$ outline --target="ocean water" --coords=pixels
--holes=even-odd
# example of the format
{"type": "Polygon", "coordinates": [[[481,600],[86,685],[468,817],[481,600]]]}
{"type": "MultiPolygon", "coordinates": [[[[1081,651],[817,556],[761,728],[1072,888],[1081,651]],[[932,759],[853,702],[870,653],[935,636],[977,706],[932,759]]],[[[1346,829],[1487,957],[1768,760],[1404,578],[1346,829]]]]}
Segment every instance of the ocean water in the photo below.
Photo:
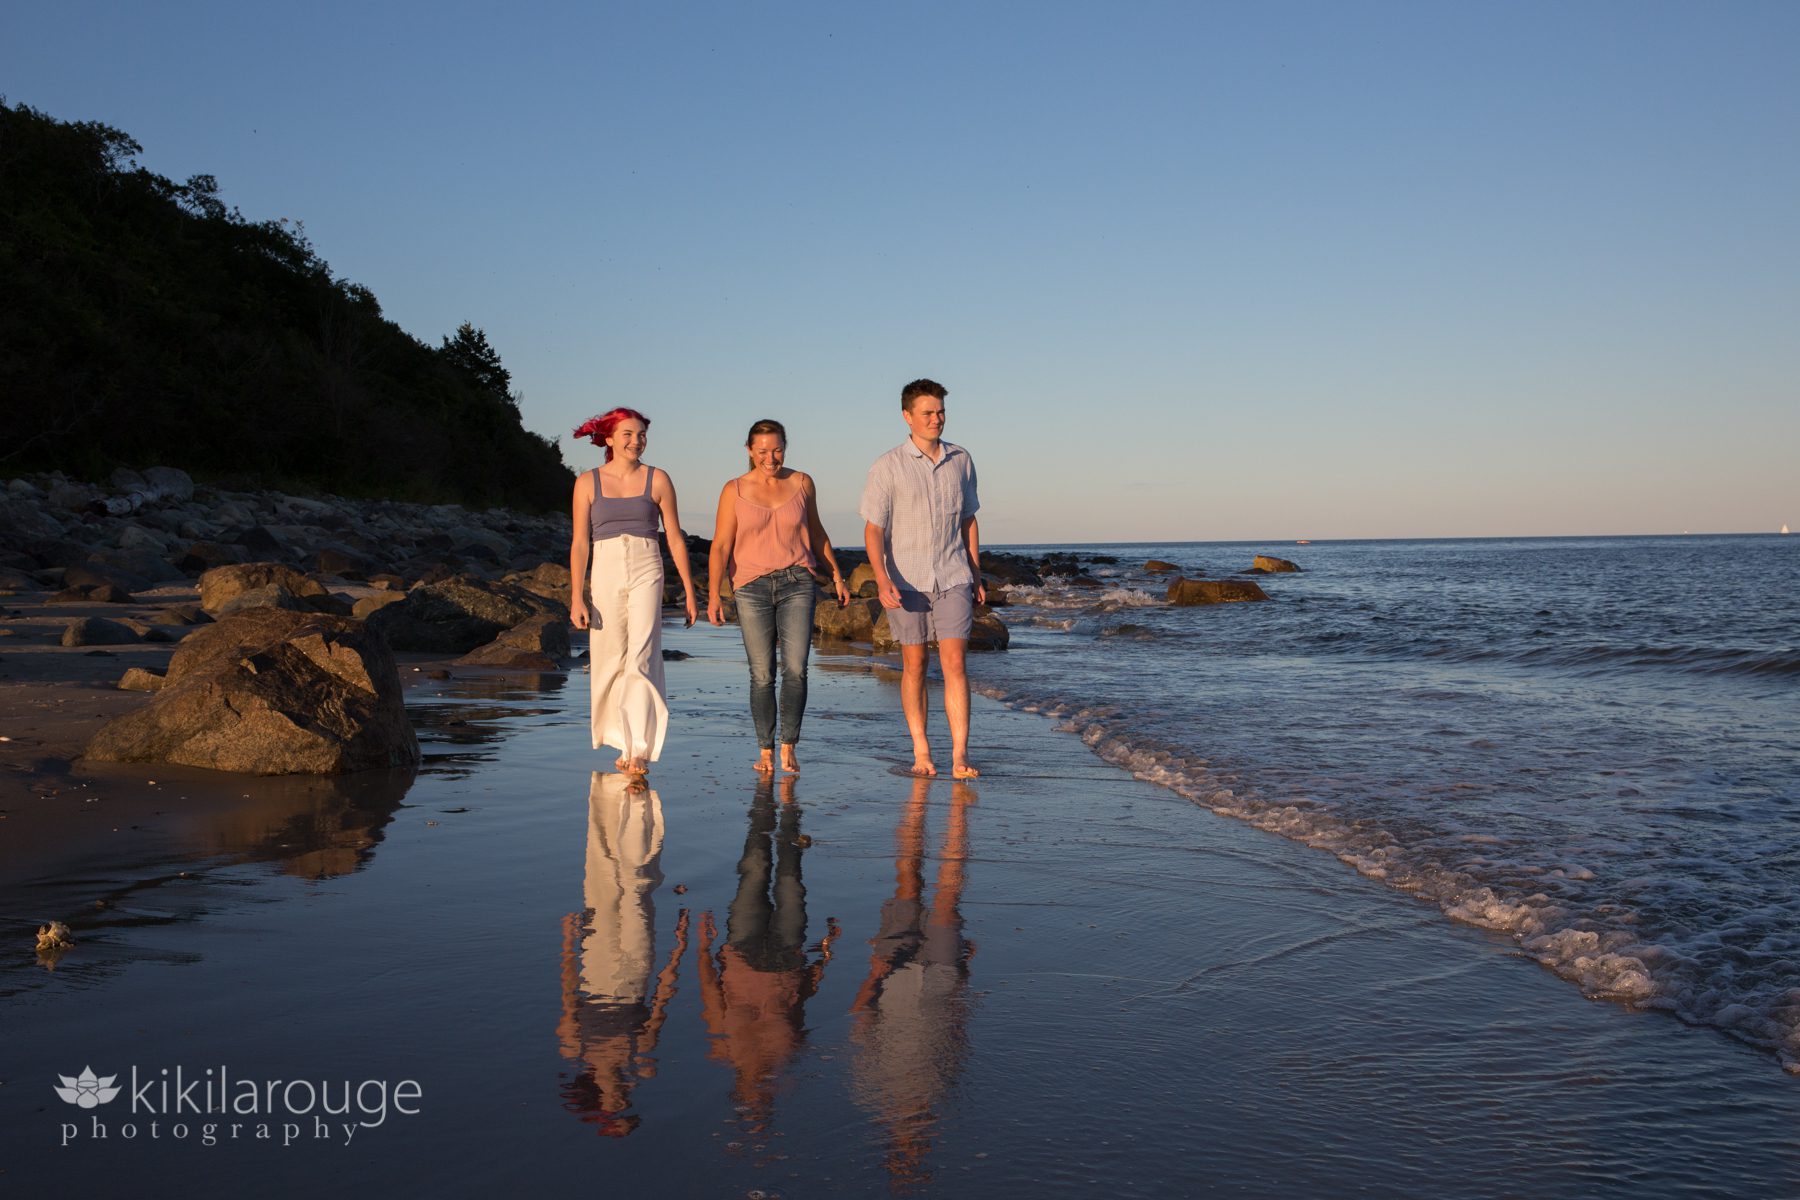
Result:
{"type": "Polygon", "coordinates": [[[1667,1012],[1773,1052],[1790,1072],[1800,1072],[1800,538],[1746,535],[1701,537],[1142,544],[1004,548],[1117,557],[1077,577],[1010,591],[1011,651],[975,660],[976,687],[1015,708],[1046,714],[1110,761],[1199,804],[1315,848],[1442,911],[1444,917],[1498,931],[1589,996],[1667,1012]],[[1292,558],[1303,571],[1259,578],[1272,601],[1179,609],[1162,600],[1169,576],[1146,572],[1146,559],[1176,562],[1190,577],[1225,578],[1249,568],[1254,552],[1292,558]]]}

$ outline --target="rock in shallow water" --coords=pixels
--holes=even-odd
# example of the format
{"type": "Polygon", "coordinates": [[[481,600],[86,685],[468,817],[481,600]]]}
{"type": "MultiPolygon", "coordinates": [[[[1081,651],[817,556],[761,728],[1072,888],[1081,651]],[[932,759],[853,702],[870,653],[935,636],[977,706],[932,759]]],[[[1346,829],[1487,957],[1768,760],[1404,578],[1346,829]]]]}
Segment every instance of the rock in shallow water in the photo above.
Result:
{"type": "MultiPolygon", "coordinates": [[[[1007,650],[1010,642],[1010,633],[1004,623],[984,605],[977,605],[974,610],[970,634],[966,648],[968,652],[973,653],[1007,650]]],[[[870,640],[875,651],[885,653],[896,651],[900,646],[891,633],[886,610],[878,607],[870,640]]],[[[935,640],[929,644],[936,646],[935,640]]]]}
{"type": "Polygon", "coordinates": [[[1193,606],[1223,603],[1268,600],[1268,596],[1255,582],[1246,580],[1193,580],[1178,578],[1170,583],[1166,595],[1168,602],[1176,606],[1193,606]]]}
{"type": "Polygon", "coordinates": [[[147,706],[107,724],[88,746],[87,758],[97,761],[167,762],[256,775],[329,774],[418,764],[420,749],[404,710],[398,673],[388,645],[357,621],[321,614],[304,614],[264,608],[237,613],[191,634],[172,657],[165,686],[147,706]]]}
{"type": "Polygon", "coordinates": [[[881,609],[879,601],[858,596],[852,599],[849,605],[840,607],[834,599],[820,599],[814,609],[814,628],[817,636],[825,639],[851,641],[867,641],[872,638],[876,621],[881,609]]]}
{"type": "Polygon", "coordinates": [[[562,670],[562,663],[570,654],[569,623],[565,614],[534,616],[503,632],[493,641],[455,660],[456,664],[545,671],[562,670]]]}

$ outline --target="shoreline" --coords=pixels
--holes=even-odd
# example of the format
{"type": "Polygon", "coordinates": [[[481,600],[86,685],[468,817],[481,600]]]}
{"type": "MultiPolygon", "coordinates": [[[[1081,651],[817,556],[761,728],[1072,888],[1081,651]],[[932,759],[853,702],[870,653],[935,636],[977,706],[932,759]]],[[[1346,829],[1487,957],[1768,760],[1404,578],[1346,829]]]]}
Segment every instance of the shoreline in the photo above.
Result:
{"type": "Polygon", "coordinates": [[[741,648],[734,630],[671,627],[671,741],[649,778],[664,829],[640,901],[608,890],[617,865],[581,832],[608,757],[585,748],[585,680],[555,677],[436,680],[412,696],[428,760],[416,782],[336,830],[363,845],[308,849],[281,818],[223,852],[145,865],[147,889],[92,871],[38,889],[77,910],[103,899],[58,970],[6,981],[19,1051],[0,1078],[0,1115],[19,1136],[0,1179],[94,1184],[128,1167],[150,1179],[308,1195],[353,1163],[363,1186],[558,1186],[606,1171],[624,1187],[881,1196],[897,1185],[945,1196],[1075,1194],[1327,1195],[1347,1178],[1388,1195],[1510,1196],[1527,1170],[1543,1190],[1638,1196],[1657,1178],[1744,1192],[1795,1176],[1800,1096],[1767,1056],[1664,1017],[1588,1003],[1492,935],[1443,922],[1418,904],[1298,845],[1212,813],[1105,762],[1046,718],[973,697],[977,784],[905,779],[908,747],[896,689],[879,657],[817,656],[797,782],[767,788],[756,780],[741,648]],[[235,1078],[277,1073],[420,1080],[424,1114],[370,1133],[368,1144],[213,1154],[169,1144],[55,1145],[61,1107],[41,1084],[73,1055],[97,1069],[228,1063],[235,1078]],[[667,975],[652,1043],[642,1018],[606,1006],[628,961],[667,975]],[[574,1103],[584,1078],[609,1095],[604,1138],[574,1103]],[[789,974],[790,951],[817,972],[789,974]]]}

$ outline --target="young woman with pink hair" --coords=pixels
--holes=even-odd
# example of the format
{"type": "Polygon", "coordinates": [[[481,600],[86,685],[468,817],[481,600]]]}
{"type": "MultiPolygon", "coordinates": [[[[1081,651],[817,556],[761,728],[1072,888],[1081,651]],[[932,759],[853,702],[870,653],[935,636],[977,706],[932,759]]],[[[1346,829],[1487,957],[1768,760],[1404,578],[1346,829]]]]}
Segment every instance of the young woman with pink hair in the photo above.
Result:
{"type": "Polygon", "coordinates": [[[679,521],[675,490],[666,472],[642,462],[650,420],[637,410],[620,407],[586,422],[573,433],[605,448],[605,464],[578,477],[573,491],[570,619],[575,628],[589,630],[592,745],[618,747],[617,770],[639,776],[660,756],[668,718],[660,633],[664,575],[657,531],[659,520],[685,592],[686,625],[694,625],[697,609],[686,543],[679,521]]]}

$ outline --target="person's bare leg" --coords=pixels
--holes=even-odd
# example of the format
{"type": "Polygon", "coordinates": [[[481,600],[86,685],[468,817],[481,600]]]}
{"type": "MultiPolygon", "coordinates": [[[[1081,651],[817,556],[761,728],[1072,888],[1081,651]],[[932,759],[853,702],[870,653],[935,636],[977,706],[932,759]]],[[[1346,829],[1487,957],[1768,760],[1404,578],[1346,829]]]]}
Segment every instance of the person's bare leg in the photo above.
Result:
{"type": "Polygon", "coordinates": [[[792,743],[783,743],[780,748],[781,752],[781,770],[788,773],[799,773],[800,767],[797,756],[797,746],[792,743]]]}
{"type": "Polygon", "coordinates": [[[911,773],[918,776],[932,776],[937,773],[932,761],[927,735],[926,666],[926,645],[901,645],[902,671],[901,689],[904,713],[912,740],[914,758],[911,773]]]}
{"type": "Polygon", "coordinates": [[[952,739],[952,775],[957,779],[975,778],[980,772],[968,764],[967,755],[970,724],[970,693],[966,670],[967,639],[954,639],[939,642],[939,660],[944,679],[944,708],[952,739]]]}

